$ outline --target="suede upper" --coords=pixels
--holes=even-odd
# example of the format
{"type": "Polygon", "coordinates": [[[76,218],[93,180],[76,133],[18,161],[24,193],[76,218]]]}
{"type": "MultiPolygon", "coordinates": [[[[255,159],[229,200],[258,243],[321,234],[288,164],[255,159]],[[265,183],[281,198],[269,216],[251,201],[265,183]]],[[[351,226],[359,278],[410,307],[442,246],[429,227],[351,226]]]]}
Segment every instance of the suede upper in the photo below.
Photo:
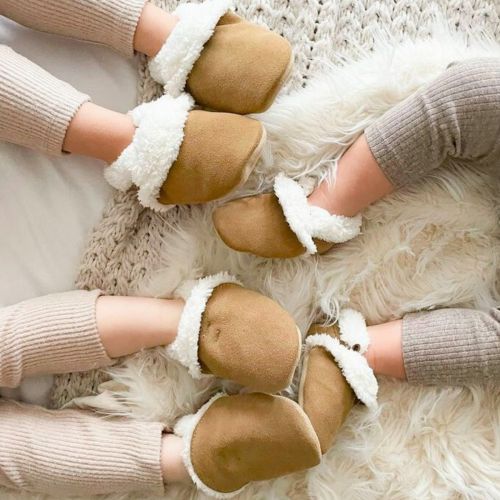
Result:
{"type": "Polygon", "coordinates": [[[289,385],[298,362],[301,348],[300,334],[292,317],[274,301],[263,295],[235,284],[222,284],[213,291],[202,317],[198,353],[203,371],[231,380],[255,390],[272,393],[282,390],[289,385]]]}
{"type": "MultiPolygon", "coordinates": [[[[311,421],[320,442],[322,453],[326,453],[331,447],[338,432],[348,415],[356,400],[355,394],[343,375],[341,370],[328,351],[320,347],[313,347],[306,356],[303,369],[301,384],[299,390],[299,402],[311,421]]],[[[339,334],[338,326],[325,327],[321,325],[312,325],[307,336],[322,333],[338,338],[339,334]]]]}
{"type": "MultiPolygon", "coordinates": [[[[273,194],[269,193],[250,197],[247,197],[232,201],[216,209],[213,214],[213,220],[217,231],[222,240],[231,248],[238,251],[247,252],[266,258],[291,258],[299,256],[305,253],[305,249],[287,223],[277,197],[273,194]]],[[[320,240],[315,240],[319,253],[324,253],[334,245],[320,240]]]]}
{"type": "Polygon", "coordinates": [[[236,491],[252,481],[267,480],[318,465],[321,456],[319,443],[315,433],[306,415],[296,403],[286,398],[258,393],[220,397],[206,411],[194,430],[191,440],[190,458],[194,471],[205,485],[218,492],[225,493],[236,491]]]}
{"type": "Polygon", "coordinates": [[[246,117],[227,113],[217,113],[195,110],[189,113],[184,128],[184,137],[177,158],[170,168],[167,178],[160,190],[159,202],[166,205],[204,203],[224,196],[246,180],[257,160],[262,146],[264,130],[260,122],[246,117]]]}
{"type": "Polygon", "coordinates": [[[270,105],[290,72],[292,57],[291,47],[285,39],[265,28],[246,22],[233,13],[228,13],[222,17],[189,74],[186,88],[199,104],[211,109],[241,114],[264,112],[270,105]]]}

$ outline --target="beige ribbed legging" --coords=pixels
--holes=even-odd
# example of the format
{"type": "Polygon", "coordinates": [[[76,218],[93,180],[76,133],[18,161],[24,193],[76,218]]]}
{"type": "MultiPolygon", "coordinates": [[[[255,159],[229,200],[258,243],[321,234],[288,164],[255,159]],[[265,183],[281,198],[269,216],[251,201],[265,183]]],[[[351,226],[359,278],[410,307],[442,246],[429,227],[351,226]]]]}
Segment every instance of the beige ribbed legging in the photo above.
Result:
{"type": "MultiPolygon", "coordinates": [[[[91,413],[73,410],[51,411],[0,400],[0,485],[62,495],[141,491],[162,492],[163,485],[160,468],[161,424],[120,419],[103,419],[91,413]]],[[[452,67],[438,80],[388,113],[366,131],[368,142],[381,168],[397,187],[416,181],[433,169],[439,167],[447,156],[454,156],[473,164],[483,161],[500,162],[500,63],[496,60],[477,60],[452,67]]],[[[111,363],[101,343],[95,322],[95,302],[99,292],[80,291],[42,297],[0,310],[0,386],[17,386],[24,376],[45,373],[61,373],[105,366],[111,363]]],[[[460,309],[442,310],[405,316],[403,324],[403,348],[406,373],[410,382],[452,384],[495,378],[500,380],[500,312],[494,308],[489,313],[460,309]]],[[[79,108],[89,97],[57,79],[6,46],[0,45],[0,139],[29,147],[50,154],[60,154],[68,125],[79,108]]],[[[127,56],[133,54],[133,37],[145,0],[0,0],[0,13],[32,28],[105,44],[127,56]]]]}
{"type": "MultiPolygon", "coordinates": [[[[102,418],[91,412],[76,410],[51,411],[0,399],[0,485],[29,491],[61,495],[119,493],[137,491],[161,494],[164,490],[159,458],[164,425],[159,423],[116,418],[102,418]]],[[[0,309],[0,386],[15,388],[25,376],[43,373],[63,373],[107,366],[111,363],[100,340],[95,320],[95,303],[99,292],[76,291],[38,298],[0,309]]],[[[60,154],[67,127],[79,107],[90,98],[56,78],[4,45],[0,45],[0,139],[33,148],[45,153],[60,154]]],[[[134,32],[146,0],[0,0],[0,14],[35,29],[105,44],[126,56],[132,56],[134,32]]]]}

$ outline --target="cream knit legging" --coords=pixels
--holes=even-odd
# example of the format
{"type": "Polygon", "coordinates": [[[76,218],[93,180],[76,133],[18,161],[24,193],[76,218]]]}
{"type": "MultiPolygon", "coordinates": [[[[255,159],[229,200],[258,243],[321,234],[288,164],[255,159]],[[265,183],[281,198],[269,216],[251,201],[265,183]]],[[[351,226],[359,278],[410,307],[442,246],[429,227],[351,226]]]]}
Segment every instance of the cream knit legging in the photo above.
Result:
{"type": "MultiPolygon", "coordinates": [[[[163,427],[160,423],[113,418],[104,419],[93,413],[79,410],[63,410],[51,411],[0,399],[0,485],[30,491],[64,495],[141,491],[163,492],[163,484],[160,466],[160,455],[163,427]]],[[[99,292],[75,291],[32,299],[0,310],[0,386],[16,387],[25,376],[43,373],[63,373],[73,371],[83,371],[110,365],[112,361],[107,355],[100,339],[96,324],[95,305],[99,292]]]]}
{"type": "MultiPolygon", "coordinates": [[[[161,424],[119,419],[103,419],[86,412],[73,410],[49,411],[0,400],[0,485],[63,495],[120,492],[139,490],[161,491],[163,487],[160,469],[161,424]]],[[[452,67],[437,81],[390,112],[366,131],[369,144],[382,169],[396,186],[416,181],[429,171],[440,166],[448,155],[467,161],[473,167],[476,162],[499,162],[500,92],[500,63],[495,60],[478,60],[452,67]]],[[[0,386],[14,386],[27,375],[85,370],[110,364],[100,341],[95,322],[95,302],[98,292],[71,292],[31,300],[0,310],[0,386]]],[[[410,382],[435,383],[459,383],[500,377],[500,312],[494,309],[487,313],[472,310],[444,309],[439,311],[405,316],[403,326],[403,343],[405,367],[410,382]]],[[[0,139],[33,148],[46,153],[60,154],[68,125],[79,108],[89,97],[57,79],[7,47],[0,45],[0,139]]],[[[0,13],[32,28],[105,44],[125,55],[133,54],[133,37],[145,0],[0,0],[0,13]]]]}
{"type": "MultiPolygon", "coordinates": [[[[123,419],[104,419],[92,413],[78,410],[51,411],[0,399],[0,485],[30,491],[55,494],[65,498],[73,494],[92,494],[146,491],[158,494],[164,492],[160,465],[160,454],[163,424],[123,419]]],[[[101,343],[96,326],[95,305],[98,292],[77,291],[29,300],[0,310],[0,386],[17,386],[23,377],[43,373],[63,373],[107,366],[111,363],[101,343]]],[[[0,139],[33,148],[45,153],[60,154],[67,127],[77,110],[89,97],[57,79],[6,46],[0,44],[0,139]]],[[[145,0],[0,0],[0,14],[36,29],[105,44],[128,56],[133,54],[133,37],[145,0]]]]}

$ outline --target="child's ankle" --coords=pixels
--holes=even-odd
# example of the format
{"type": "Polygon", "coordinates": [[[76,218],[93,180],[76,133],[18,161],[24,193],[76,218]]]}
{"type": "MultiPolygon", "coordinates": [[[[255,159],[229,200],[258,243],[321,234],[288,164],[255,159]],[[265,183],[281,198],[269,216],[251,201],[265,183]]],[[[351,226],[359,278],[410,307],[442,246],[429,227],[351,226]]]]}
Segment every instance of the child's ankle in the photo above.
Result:
{"type": "Polygon", "coordinates": [[[172,434],[165,434],[162,438],[161,457],[161,469],[164,483],[172,483],[181,482],[186,483],[190,482],[190,477],[182,458],[182,454],[184,446],[183,439],[172,434]]]}
{"type": "Polygon", "coordinates": [[[357,215],[358,211],[353,208],[349,203],[343,203],[342,198],[338,193],[334,193],[335,187],[334,182],[329,179],[325,179],[315,189],[308,198],[309,205],[317,206],[326,210],[332,215],[340,215],[350,217],[357,215]]]}
{"type": "Polygon", "coordinates": [[[370,344],[365,356],[369,365],[373,370],[375,374],[389,376],[404,380],[406,379],[403,356],[402,345],[402,321],[398,320],[378,325],[368,327],[368,333],[370,340],[370,344]]]}
{"type": "Polygon", "coordinates": [[[164,44],[174,27],[178,21],[178,17],[168,13],[158,7],[148,3],[144,7],[138,23],[134,39],[134,49],[138,52],[145,54],[150,57],[154,57],[159,51],[164,44]]]}
{"type": "Polygon", "coordinates": [[[131,142],[135,131],[134,125],[130,116],[106,109],[91,102],[87,102],[82,105],[69,124],[63,146],[63,151],[93,157],[104,161],[111,164],[131,142]]]}

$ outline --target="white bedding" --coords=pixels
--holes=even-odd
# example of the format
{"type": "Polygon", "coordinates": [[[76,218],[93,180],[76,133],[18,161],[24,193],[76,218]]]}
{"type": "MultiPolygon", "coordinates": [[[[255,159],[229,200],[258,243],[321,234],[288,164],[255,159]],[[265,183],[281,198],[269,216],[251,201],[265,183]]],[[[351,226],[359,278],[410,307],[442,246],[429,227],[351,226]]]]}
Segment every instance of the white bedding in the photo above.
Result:
{"type": "MultiPolygon", "coordinates": [[[[71,155],[50,157],[10,144],[0,142],[0,235],[0,308],[32,297],[72,289],[80,258],[90,231],[99,220],[111,190],[102,177],[103,162],[71,155]]],[[[136,99],[136,61],[124,59],[105,47],[32,31],[0,16],[0,43],[5,44],[90,96],[95,103],[123,112],[134,106],[136,99]]],[[[0,395],[43,405],[52,382],[52,376],[25,380],[18,390],[0,389],[0,395]]]]}
{"type": "MultiPolygon", "coordinates": [[[[72,289],[80,257],[90,230],[98,221],[111,191],[102,176],[103,162],[76,156],[48,157],[15,145],[0,142],[0,235],[0,306],[9,305],[34,296],[72,289]]],[[[136,98],[136,61],[125,59],[105,47],[33,31],[18,25],[0,15],[0,43],[6,44],[53,74],[91,96],[95,103],[124,112],[134,106],[136,98]]]]}

